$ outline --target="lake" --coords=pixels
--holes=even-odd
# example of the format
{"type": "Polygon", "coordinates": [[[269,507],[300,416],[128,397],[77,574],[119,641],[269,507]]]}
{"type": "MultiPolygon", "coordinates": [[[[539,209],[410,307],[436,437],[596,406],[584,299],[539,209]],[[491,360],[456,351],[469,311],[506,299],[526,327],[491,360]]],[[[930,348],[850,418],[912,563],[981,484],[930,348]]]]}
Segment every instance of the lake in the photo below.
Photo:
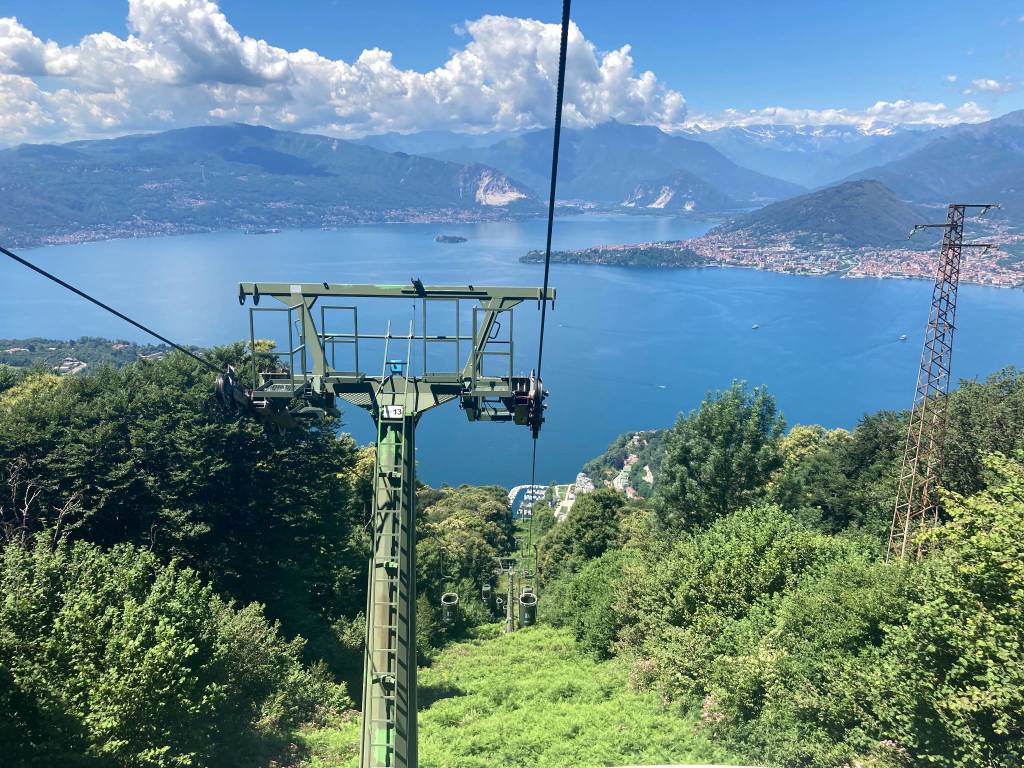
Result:
{"type": "MultiPolygon", "coordinates": [[[[543,373],[551,397],[538,455],[538,482],[570,481],[582,466],[623,431],[669,426],[680,412],[696,408],[707,391],[727,387],[734,378],[768,386],[789,422],[851,428],[865,412],[909,407],[932,285],[923,281],[869,280],[793,276],[738,269],[654,270],[553,264],[550,283],[559,290],[555,312],[549,313],[543,373]]],[[[460,225],[367,225],[339,231],[289,231],[271,235],[245,235],[233,232],[82,244],[24,251],[24,256],[181,343],[210,345],[248,338],[248,312],[236,302],[239,281],[405,282],[414,275],[428,284],[541,285],[543,266],[516,261],[529,250],[544,247],[544,221],[460,225]],[[465,236],[463,244],[435,244],[437,233],[465,236]]],[[[469,423],[454,403],[424,415],[417,436],[420,479],[431,484],[494,483],[509,486],[529,481],[530,436],[526,429],[508,424],[469,423]]],[[[0,261],[0,337],[42,336],[64,338],[92,335],[146,341],[142,333],[7,259],[0,261]]],[[[963,285],[960,294],[954,377],[982,377],[1007,365],[1024,364],[1024,291],[963,285]]],[[[556,220],[555,249],[694,236],[708,227],[698,222],[661,217],[587,215],[556,220]]],[[[526,373],[536,362],[537,304],[526,302],[516,310],[517,369],[526,373]]],[[[362,411],[346,409],[345,425],[361,442],[374,439],[369,417],[362,411]]],[[[411,311],[393,304],[395,329],[406,329],[411,311]]],[[[380,359],[363,367],[379,371],[380,359]]]]}

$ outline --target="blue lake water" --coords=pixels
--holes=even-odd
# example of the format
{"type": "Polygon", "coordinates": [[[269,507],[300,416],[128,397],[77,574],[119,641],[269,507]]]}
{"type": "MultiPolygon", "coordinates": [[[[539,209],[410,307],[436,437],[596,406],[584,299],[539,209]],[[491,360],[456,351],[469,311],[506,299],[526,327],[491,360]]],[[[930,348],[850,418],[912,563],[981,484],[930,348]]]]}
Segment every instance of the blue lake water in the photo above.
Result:
{"type": "MultiPolygon", "coordinates": [[[[864,412],[910,406],[931,286],[928,282],[801,277],[732,269],[659,270],[553,265],[550,282],[559,290],[555,311],[549,315],[544,368],[550,406],[539,449],[538,482],[571,480],[581,466],[623,431],[670,425],[679,413],[696,407],[705,393],[739,379],[769,386],[789,422],[852,427],[864,412]]],[[[517,262],[527,250],[543,247],[544,221],[466,225],[372,225],[331,232],[293,231],[261,236],[226,233],[94,243],[25,251],[37,263],[178,341],[206,346],[247,338],[249,317],[236,300],[238,281],[403,282],[415,275],[428,284],[541,285],[542,266],[517,262]],[[470,240],[458,246],[434,243],[437,232],[463,235],[470,240]]],[[[512,485],[528,481],[530,440],[527,430],[507,424],[468,423],[455,403],[425,415],[418,433],[419,477],[430,484],[489,483],[512,485]]],[[[0,263],[0,337],[97,335],[145,341],[145,335],[6,259],[0,263]]],[[[972,379],[1024,360],[1024,291],[962,286],[953,376],[972,379]]],[[[587,216],[557,220],[554,248],[687,237],[702,232],[706,225],[671,218],[587,216]]],[[[538,310],[533,302],[516,309],[517,369],[526,373],[535,363],[538,310]]],[[[345,425],[362,442],[374,437],[368,415],[355,409],[346,410],[345,425]]],[[[396,303],[391,308],[396,329],[406,328],[412,312],[396,303]]],[[[366,323],[382,325],[385,317],[377,314],[366,323]]],[[[379,359],[363,368],[378,370],[379,359]]]]}

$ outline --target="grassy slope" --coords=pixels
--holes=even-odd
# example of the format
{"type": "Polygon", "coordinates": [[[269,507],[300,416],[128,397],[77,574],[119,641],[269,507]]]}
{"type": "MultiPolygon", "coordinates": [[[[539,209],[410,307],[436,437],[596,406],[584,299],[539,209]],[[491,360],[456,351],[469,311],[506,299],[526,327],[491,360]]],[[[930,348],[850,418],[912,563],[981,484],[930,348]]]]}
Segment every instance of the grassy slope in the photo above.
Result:
{"type": "MultiPolygon", "coordinates": [[[[569,633],[541,626],[508,636],[493,637],[497,627],[485,628],[490,637],[452,646],[442,652],[431,667],[421,670],[420,758],[423,768],[491,768],[498,765],[573,768],[635,764],[727,762],[729,755],[697,732],[695,716],[681,717],[663,708],[656,697],[632,692],[627,685],[627,669],[618,661],[598,662],[580,655],[569,633]]],[[[359,721],[354,719],[301,736],[307,757],[302,768],[354,768],[357,764],[359,721]]]]}

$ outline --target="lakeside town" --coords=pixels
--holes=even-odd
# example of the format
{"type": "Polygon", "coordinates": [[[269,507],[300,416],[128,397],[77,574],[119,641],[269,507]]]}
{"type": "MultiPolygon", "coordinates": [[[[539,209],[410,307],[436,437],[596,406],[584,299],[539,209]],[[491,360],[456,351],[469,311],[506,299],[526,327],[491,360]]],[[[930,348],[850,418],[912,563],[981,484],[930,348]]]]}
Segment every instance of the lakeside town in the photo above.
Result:
{"type": "MultiPolygon", "coordinates": [[[[801,233],[767,235],[752,239],[744,232],[718,232],[713,230],[707,234],[688,240],[609,245],[552,253],[553,260],[564,263],[661,268],[731,267],[756,269],[798,275],[839,275],[850,278],[889,278],[934,279],[938,245],[910,247],[852,247],[840,244],[804,245],[799,242],[801,233]]],[[[1019,287],[1024,285],[1024,235],[1001,223],[989,223],[982,237],[973,240],[989,243],[994,247],[963,249],[959,282],[998,287],[1019,287]]],[[[540,251],[531,251],[521,260],[531,262],[544,258],[540,251]]]]}

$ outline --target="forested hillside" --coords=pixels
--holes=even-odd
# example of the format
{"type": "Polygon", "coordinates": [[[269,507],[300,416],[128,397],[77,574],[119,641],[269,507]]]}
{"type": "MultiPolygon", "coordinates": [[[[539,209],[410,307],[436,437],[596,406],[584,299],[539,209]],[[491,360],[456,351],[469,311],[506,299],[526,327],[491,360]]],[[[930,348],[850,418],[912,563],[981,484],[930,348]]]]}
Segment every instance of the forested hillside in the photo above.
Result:
{"type": "MultiPolygon", "coordinates": [[[[418,619],[424,766],[585,766],[721,760],[778,766],[1019,766],[1024,756],[1024,410],[1024,378],[1010,369],[984,382],[964,382],[951,398],[943,525],[929,533],[923,563],[885,563],[884,551],[905,414],[867,414],[853,431],[785,425],[769,392],[736,384],[638,446],[658,468],[649,499],[630,499],[609,488],[580,496],[563,523],[538,510],[540,626],[500,637],[496,613],[478,597],[497,557],[518,547],[503,488],[420,488],[417,555],[418,619]],[[444,589],[459,592],[461,613],[453,626],[440,621],[439,598],[444,589]]],[[[351,764],[356,751],[372,448],[360,448],[330,420],[279,435],[217,407],[207,372],[179,353],[74,377],[0,366],[0,707],[0,753],[14,766],[318,766],[351,764]]],[[[246,351],[240,345],[209,352],[220,363],[245,364],[246,351]]]]}
{"type": "Polygon", "coordinates": [[[337,227],[361,222],[476,219],[517,211],[536,213],[533,193],[491,168],[387,152],[325,136],[274,130],[266,127],[236,124],[185,128],[157,133],[55,145],[22,145],[0,152],[0,235],[9,246],[243,228],[261,232],[264,228],[337,227]]]}
{"type": "MultiPolygon", "coordinates": [[[[360,690],[368,536],[366,527],[373,449],[361,449],[331,421],[282,434],[265,432],[256,422],[223,413],[213,396],[209,373],[178,352],[160,360],[99,369],[90,375],[70,376],[0,365],[0,702],[6,715],[0,727],[0,753],[17,765],[150,766],[261,766],[285,753],[296,729],[351,710],[360,690]]],[[[422,489],[419,560],[421,649],[425,652],[466,627],[443,628],[436,619],[441,570],[455,583],[474,577],[512,544],[503,488],[475,488],[435,491],[422,489]]],[[[241,346],[209,352],[221,363],[245,364],[241,346]]],[[[474,623],[491,620],[483,609],[466,617],[474,623]]]]}
{"type": "Polygon", "coordinates": [[[580,497],[565,520],[540,542],[545,570],[545,620],[572,629],[582,652],[630,663],[633,686],[658,693],[680,713],[699,713],[701,731],[750,760],[778,766],[1015,766],[1024,761],[1024,557],[1024,378],[1007,370],[982,383],[966,382],[951,396],[949,446],[943,483],[945,521],[926,535],[927,557],[920,563],[885,562],[883,554],[906,415],[884,412],[865,416],[853,432],[798,425],[787,432],[769,393],[740,386],[713,395],[665,434],[660,476],[651,502],[630,502],[608,489],[580,497]]]}

